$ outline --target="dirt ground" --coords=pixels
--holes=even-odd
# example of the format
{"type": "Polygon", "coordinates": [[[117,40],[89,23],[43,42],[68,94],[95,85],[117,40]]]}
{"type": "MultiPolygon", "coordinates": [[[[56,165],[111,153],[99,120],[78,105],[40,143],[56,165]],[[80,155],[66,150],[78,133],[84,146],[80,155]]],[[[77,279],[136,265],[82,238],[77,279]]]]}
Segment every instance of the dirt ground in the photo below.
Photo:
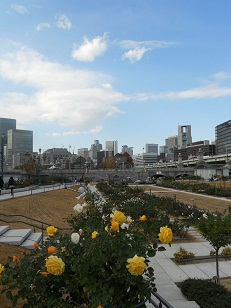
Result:
{"type": "MultiPolygon", "coordinates": [[[[30,196],[12,199],[0,202],[0,213],[13,214],[20,214],[46,222],[50,225],[54,225],[58,227],[70,227],[66,221],[66,220],[73,212],[73,208],[77,203],[81,203],[81,201],[76,199],[79,194],[74,191],[61,189],[61,190],[53,191],[30,196]]],[[[209,198],[203,195],[199,195],[189,194],[177,191],[170,191],[160,187],[146,186],[146,191],[159,196],[169,196],[167,197],[175,198],[179,201],[190,205],[194,205],[207,210],[224,212],[231,204],[231,200],[226,201],[209,198]]],[[[0,244],[0,264],[4,264],[7,260],[8,256],[21,255],[22,249],[18,247],[0,244]]],[[[0,307],[5,308],[12,308],[12,304],[4,297],[6,296],[0,294],[0,307]]],[[[231,278],[227,279],[222,279],[220,284],[224,285],[231,293],[231,278]]],[[[10,228],[30,228],[20,223],[12,223],[10,228]]],[[[23,306],[22,301],[16,308],[20,308],[23,306]]],[[[7,225],[1,222],[0,225],[7,225]]]]}
{"type": "Polygon", "coordinates": [[[146,186],[145,188],[146,192],[157,195],[158,196],[163,196],[172,198],[176,198],[177,201],[190,205],[199,207],[199,208],[207,210],[213,212],[217,211],[222,213],[226,210],[227,210],[230,205],[231,207],[231,199],[225,198],[212,198],[209,196],[204,195],[200,194],[194,194],[187,192],[183,192],[175,190],[169,190],[166,188],[159,187],[155,186],[146,186]]]}
{"type": "MultiPolygon", "coordinates": [[[[12,199],[5,201],[0,201],[0,213],[11,214],[20,214],[46,222],[50,225],[53,225],[57,227],[70,227],[66,220],[73,212],[73,208],[77,203],[81,203],[81,200],[77,200],[76,198],[79,194],[76,192],[69,190],[61,189],[63,190],[58,190],[34,195],[25,197],[12,199]]],[[[5,264],[7,260],[8,256],[14,256],[12,255],[20,256],[22,253],[22,248],[16,246],[12,246],[4,244],[0,244],[0,264],[5,264]]],[[[11,302],[5,298],[5,295],[0,295],[0,308],[12,308],[11,302]]],[[[17,228],[30,228],[30,227],[21,223],[14,223],[10,224],[10,229],[17,228]]],[[[21,308],[23,305],[21,301],[17,307],[17,308],[21,308]]],[[[1,225],[7,225],[7,223],[0,222],[1,225]]],[[[24,219],[24,221],[28,222],[28,219],[24,219]]],[[[38,229],[35,231],[40,232],[40,230],[38,229]]]]}

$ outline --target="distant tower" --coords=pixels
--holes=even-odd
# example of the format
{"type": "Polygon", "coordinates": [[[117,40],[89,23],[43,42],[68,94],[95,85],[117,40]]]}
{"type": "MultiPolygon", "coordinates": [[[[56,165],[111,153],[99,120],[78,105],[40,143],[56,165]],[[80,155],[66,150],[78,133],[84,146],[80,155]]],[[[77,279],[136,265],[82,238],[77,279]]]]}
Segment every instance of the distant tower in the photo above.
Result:
{"type": "Polygon", "coordinates": [[[118,152],[118,141],[116,140],[114,141],[106,141],[105,144],[105,149],[109,151],[113,151],[115,156],[118,152]]]}
{"type": "Polygon", "coordinates": [[[187,148],[187,144],[193,143],[192,142],[191,129],[191,125],[187,125],[183,126],[178,126],[178,149],[183,149],[187,148]]]}

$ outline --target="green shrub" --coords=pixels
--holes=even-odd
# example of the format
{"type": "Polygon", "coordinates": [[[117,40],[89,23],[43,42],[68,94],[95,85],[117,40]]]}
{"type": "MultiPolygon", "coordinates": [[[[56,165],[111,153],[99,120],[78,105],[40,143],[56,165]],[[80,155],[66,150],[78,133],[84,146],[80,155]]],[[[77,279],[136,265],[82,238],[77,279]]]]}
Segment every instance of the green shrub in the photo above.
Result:
{"type": "Polygon", "coordinates": [[[226,290],[223,286],[216,284],[213,282],[207,280],[197,279],[188,279],[184,281],[178,286],[180,287],[182,292],[187,299],[191,301],[192,300],[196,302],[201,308],[220,308],[220,307],[224,308],[228,308],[230,307],[231,297],[231,293],[226,290]]]}
{"type": "MultiPolygon", "coordinates": [[[[231,247],[226,247],[222,250],[221,255],[231,255],[231,247]]],[[[229,260],[231,260],[231,258],[226,258],[229,260]]]]}
{"type": "Polygon", "coordinates": [[[191,252],[189,252],[185,249],[183,247],[179,247],[181,248],[176,252],[175,251],[174,256],[176,259],[177,260],[187,259],[195,257],[195,254],[191,252]]]}

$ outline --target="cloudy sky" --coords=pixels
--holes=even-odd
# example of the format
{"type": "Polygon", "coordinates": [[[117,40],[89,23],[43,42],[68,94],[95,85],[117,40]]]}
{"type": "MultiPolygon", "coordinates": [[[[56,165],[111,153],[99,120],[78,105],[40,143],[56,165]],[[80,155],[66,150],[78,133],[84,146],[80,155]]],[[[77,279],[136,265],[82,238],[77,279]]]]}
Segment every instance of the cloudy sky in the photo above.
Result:
{"type": "Polygon", "coordinates": [[[156,143],[163,146],[166,138],[177,134],[177,125],[191,125],[193,141],[215,139],[215,126],[231,118],[231,0],[225,0],[165,0],[113,0],[22,0],[18,1],[0,0],[0,117],[17,119],[17,129],[34,130],[34,151],[57,147],[71,147],[71,151],[77,152],[78,148],[89,147],[97,138],[104,146],[106,140],[118,140],[120,151],[122,144],[134,147],[134,153],[141,153],[145,143],[156,143]]]}

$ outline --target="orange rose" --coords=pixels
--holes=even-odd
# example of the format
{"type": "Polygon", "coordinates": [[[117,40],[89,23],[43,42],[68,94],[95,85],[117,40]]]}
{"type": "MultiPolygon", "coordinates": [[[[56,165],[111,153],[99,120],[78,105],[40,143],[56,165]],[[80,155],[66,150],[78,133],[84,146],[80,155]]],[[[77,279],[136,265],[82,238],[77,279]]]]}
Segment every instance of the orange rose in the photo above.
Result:
{"type": "Polygon", "coordinates": [[[41,274],[45,279],[47,277],[48,273],[46,271],[42,271],[44,272],[41,272],[41,274]]]}
{"type": "Polygon", "coordinates": [[[119,231],[119,223],[117,221],[113,220],[111,222],[111,230],[112,232],[116,232],[119,231]]]}
{"type": "Polygon", "coordinates": [[[18,262],[18,257],[14,255],[12,258],[13,258],[13,262],[15,263],[18,262]]]}
{"type": "Polygon", "coordinates": [[[35,242],[34,242],[33,246],[35,250],[36,249],[39,247],[39,244],[35,242]]]}
{"type": "Polygon", "coordinates": [[[55,246],[51,246],[49,247],[48,248],[48,254],[50,254],[50,255],[55,253],[56,251],[56,247],[55,246]]]}

